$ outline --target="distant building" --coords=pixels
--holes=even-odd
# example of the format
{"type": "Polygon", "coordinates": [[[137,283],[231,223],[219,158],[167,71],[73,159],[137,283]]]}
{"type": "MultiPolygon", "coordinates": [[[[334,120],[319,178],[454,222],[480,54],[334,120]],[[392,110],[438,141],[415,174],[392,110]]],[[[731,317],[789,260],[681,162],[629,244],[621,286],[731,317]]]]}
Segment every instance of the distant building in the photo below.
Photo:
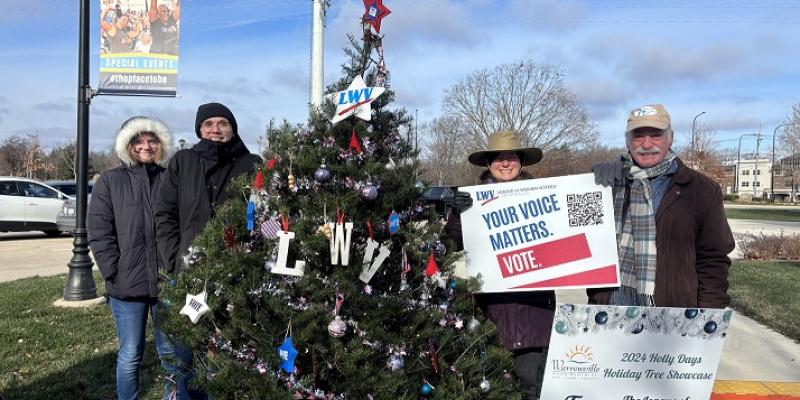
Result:
{"type": "Polygon", "coordinates": [[[724,193],[736,195],[744,199],[751,199],[755,197],[767,199],[771,198],[774,192],[775,202],[795,202],[800,201],[800,154],[778,159],[773,170],[770,158],[744,159],[745,157],[752,158],[752,155],[742,155],[743,159],[739,160],[730,160],[723,163],[725,170],[725,176],[719,183],[724,193]]]}

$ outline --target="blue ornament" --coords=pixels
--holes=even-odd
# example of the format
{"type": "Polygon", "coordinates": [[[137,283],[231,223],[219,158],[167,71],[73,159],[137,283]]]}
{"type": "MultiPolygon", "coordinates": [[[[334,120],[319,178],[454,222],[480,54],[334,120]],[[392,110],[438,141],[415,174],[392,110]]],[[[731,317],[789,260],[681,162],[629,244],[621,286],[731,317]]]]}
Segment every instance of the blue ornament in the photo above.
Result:
{"type": "Polygon", "coordinates": [[[287,336],[281,346],[277,348],[278,354],[281,360],[280,367],[287,373],[293,373],[295,370],[295,360],[298,354],[297,351],[293,345],[291,337],[287,336]]]}
{"type": "Polygon", "coordinates": [[[424,396],[430,396],[433,392],[433,388],[430,384],[426,382],[421,386],[420,390],[420,394],[424,396]]]}
{"type": "Polygon", "coordinates": [[[685,317],[689,319],[692,319],[696,317],[698,313],[698,310],[696,309],[690,308],[685,310],[685,317]]]}
{"type": "Polygon", "coordinates": [[[252,201],[248,201],[247,204],[246,216],[247,226],[248,231],[252,231],[254,230],[255,208],[255,203],[252,201]]]}
{"type": "Polygon", "coordinates": [[[555,329],[557,333],[561,334],[565,334],[568,330],[568,325],[566,322],[562,321],[558,321],[555,326],[555,329]]]}
{"type": "Polygon", "coordinates": [[[602,325],[606,323],[608,319],[608,315],[606,311],[601,311],[596,314],[594,320],[595,318],[595,322],[599,325],[602,325]]]}
{"type": "Polygon", "coordinates": [[[390,234],[395,234],[398,232],[400,223],[400,218],[399,214],[395,211],[392,211],[389,216],[387,229],[390,234]]]}
{"type": "Polygon", "coordinates": [[[634,327],[631,331],[631,333],[636,334],[637,334],[641,333],[644,329],[643,323],[642,325],[641,323],[634,326],[634,327]]]}
{"type": "Polygon", "coordinates": [[[710,334],[716,331],[717,327],[717,323],[713,321],[708,321],[704,326],[704,331],[709,334],[710,334]]]}
{"type": "Polygon", "coordinates": [[[449,282],[449,286],[451,289],[455,289],[457,286],[456,280],[454,279],[453,279],[449,282]]]}
{"type": "Polygon", "coordinates": [[[315,181],[319,182],[320,183],[326,183],[330,180],[331,176],[330,172],[327,168],[326,164],[323,162],[317,170],[315,171],[314,176],[315,181]]]}
{"type": "Polygon", "coordinates": [[[732,310],[727,310],[723,315],[723,321],[727,322],[725,323],[730,323],[730,322],[733,312],[732,310]]]}
{"type": "Polygon", "coordinates": [[[634,318],[639,315],[639,309],[636,307],[628,307],[626,310],[626,316],[629,318],[634,318]]]}

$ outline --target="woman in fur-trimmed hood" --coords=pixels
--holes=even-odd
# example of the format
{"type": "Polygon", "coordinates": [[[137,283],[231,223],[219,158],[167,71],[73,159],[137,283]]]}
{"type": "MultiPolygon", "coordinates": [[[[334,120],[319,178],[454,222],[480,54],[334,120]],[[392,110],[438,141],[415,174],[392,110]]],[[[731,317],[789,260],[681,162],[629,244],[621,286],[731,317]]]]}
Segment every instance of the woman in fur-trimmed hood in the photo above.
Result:
{"type": "Polygon", "coordinates": [[[94,187],[87,219],[89,241],[96,262],[103,277],[120,344],[116,371],[118,399],[138,399],[139,367],[144,351],[146,325],[148,312],[155,324],[156,349],[167,372],[173,374],[178,371],[167,360],[173,356],[174,349],[159,328],[156,317],[158,298],[159,266],[163,265],[157,250],[155,226],[152,207],[157,200],[161,180],[172,148],[172,133],[163,122],[145,116],[137,116],[126,120],[118,130],[114,150],[122,165],[102,173],[94,187]]]}

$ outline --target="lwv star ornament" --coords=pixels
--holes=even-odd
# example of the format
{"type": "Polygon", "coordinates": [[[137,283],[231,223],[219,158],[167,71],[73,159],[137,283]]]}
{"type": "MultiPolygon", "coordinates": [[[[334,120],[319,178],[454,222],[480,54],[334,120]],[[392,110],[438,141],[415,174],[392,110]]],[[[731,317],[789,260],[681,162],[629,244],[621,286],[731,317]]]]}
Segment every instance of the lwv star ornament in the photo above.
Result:
{"type": "Polygon", "coordinates": [[[386,89],[382,87],[367,87],[363,78],[359,75],[354,79],[346,90],[326,95],[328,99],[336,103],[337,108],[330,122],[334,124],[352,115],[367,121],[371,120],[371,102],[384,93],[386,89]]]}

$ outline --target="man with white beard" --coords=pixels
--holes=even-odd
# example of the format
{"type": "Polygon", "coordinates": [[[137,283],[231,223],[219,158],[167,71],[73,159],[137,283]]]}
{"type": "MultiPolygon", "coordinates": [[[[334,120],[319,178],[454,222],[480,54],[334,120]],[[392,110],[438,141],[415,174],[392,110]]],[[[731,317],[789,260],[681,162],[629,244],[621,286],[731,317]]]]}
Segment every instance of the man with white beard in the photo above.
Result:
{"type": "Polygon", "coordinates": [[[599,304],[671,307],[724,308],[729,305],[728,286],[728,272],[731,262],[727,255],[734,249],[734,240],[726,219],[720,186],[708,177],[686,166],[671,149],[674,135],[669,114],[662,104],[653,104],[635,108],[629,113],[625,133],[628,152],[616,160],[593,165],[596,183],[612,187],[621,281],[620,288],[587,289],[590,303],[599,304]]]}

